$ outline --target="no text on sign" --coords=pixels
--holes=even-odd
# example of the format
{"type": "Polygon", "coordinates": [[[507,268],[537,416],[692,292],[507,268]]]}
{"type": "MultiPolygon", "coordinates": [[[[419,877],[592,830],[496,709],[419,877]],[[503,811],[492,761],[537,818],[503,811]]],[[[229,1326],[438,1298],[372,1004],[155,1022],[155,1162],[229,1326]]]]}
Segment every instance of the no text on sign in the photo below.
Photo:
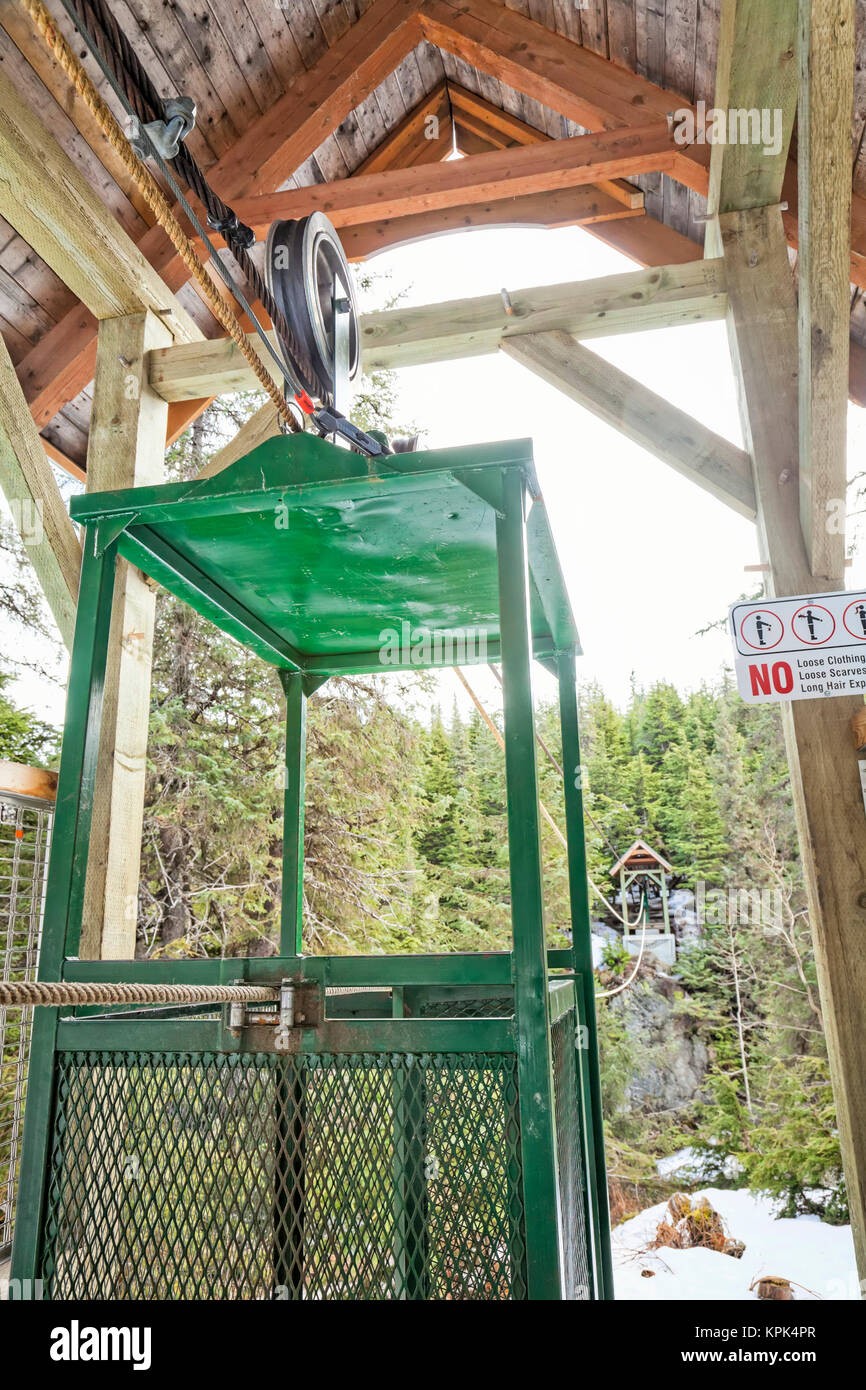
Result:
{"type": "Polygon", "coordinates": [[[841,591],[835,593],[737,603],[730,608],[730,626],[735,652],[735,663],[739,693],[745,701],[755,703],[783,700],[836,697],[853,694],[866,695],[866,592],[841,591]]]}

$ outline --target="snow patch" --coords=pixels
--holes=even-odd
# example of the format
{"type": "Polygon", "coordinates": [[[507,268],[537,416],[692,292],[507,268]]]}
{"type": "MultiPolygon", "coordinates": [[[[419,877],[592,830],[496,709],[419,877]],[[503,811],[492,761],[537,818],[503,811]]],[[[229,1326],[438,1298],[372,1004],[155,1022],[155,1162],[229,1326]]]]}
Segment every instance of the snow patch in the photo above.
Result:
{"type": "Polygon", "coordinates": [[[775,1275],[791,1280],[797,1301],[860,1299],[851,1226],[833,1227],[816,1217],[776,1218],[777,1202],[746,1189],[726,1190],[707,1188],[701,1193],[720,1214],[731,1237],[745,1242],[746,1248],[741,1260],[703,1248],[646,1250],[667,1210],[666,1202],[659,1203],[616,1227],[612,1234],[616,1298],[622,1300],[756,1300],[757,1293],[749,1288],[760,1276],[775,1275]]]}

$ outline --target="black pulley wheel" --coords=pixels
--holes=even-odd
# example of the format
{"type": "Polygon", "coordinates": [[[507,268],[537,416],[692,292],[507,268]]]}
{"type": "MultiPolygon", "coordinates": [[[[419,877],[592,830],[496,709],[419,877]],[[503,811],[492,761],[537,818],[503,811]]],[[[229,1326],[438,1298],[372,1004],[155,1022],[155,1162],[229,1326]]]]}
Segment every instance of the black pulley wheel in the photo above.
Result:
{"type": "Polygon", "coordinates": [[[360,366],[360,344],[359,319],[353,279],[343,249],[333,225],[323,213],[316,212],[298,221],[284,220],[274,223],[269,230],[266,245],[266,276],[273,299],[295,335],[306,361],[294,359],[286,344],[282,344],[290,375],[298,380],[308,393],[331,406],[334,395],[334,297],[349,301],[349,379],[356,377],[360,366]]]}

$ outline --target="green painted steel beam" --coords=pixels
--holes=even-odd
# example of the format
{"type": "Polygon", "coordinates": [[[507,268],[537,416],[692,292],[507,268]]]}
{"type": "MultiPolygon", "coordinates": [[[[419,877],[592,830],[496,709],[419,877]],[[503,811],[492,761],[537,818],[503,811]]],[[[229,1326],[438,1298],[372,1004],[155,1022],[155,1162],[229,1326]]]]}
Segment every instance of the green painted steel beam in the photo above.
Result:
{"type": "MultiPolygon", "coordinates": [[[[552,634],[557,651],[571,650],[580,653],[579,637],[565,586],[546,507],[542,499],[535,497],[527,519],[527,547],[530,576],[543,613],[546,630],[552,634]]],[[[533,631],[538,627],[534,618],[533,631]]]]}
{"type": "MultiPolygon", "coordinates": [[[[182,983],[186,984],[277,983],[290,976],[319,981],[332,987],[423,985],[484,986],[507,986],[513,982],[512,953],[454,953],[426,955],[310,956],[295,957],[128,960],[65,960],[60,977],[71,982],[182,983]]],[[[547,953],[551,969],[571,963],[571,951],[553,950],[547,953]]]]}
{"type": "Polygon", "coordinates": [[[300,956],[302,949],[303,907],[305,767],[306,763],[306,698],[300,673],[283,673],[282,680],[286,701],[284,771],[284,805],[283,828],[280,951],[281,956],[300,956]]]}
{"type": "Polygon", "coordinates": [[[529,594],[524,513],[524,483],[519,474],[509,473],[503,478],[505,517],[496,521],[502,637],[502,668],[515,999],[518,1034],[518,1091],[526,1231],[526,1275],[530,1300],[559,1300],[562,1296],[562,1273],[560,1265],[559,1211],[552,1064],[550,1040],[535,735],[531,680],[529,594]]]}
{"type": "MultiPolygon", "coordinates": [[[[300,1051],[306,1054],[331,1053],[431,1053],[460,1052],[513,1053],[517,1048],[512,1019],[386,1019],[362,1020],[327,1020],[317,1028],[301,1030],[300,1051]]],[[[98,1018],[60,1019],[57,1032],[57,1049],[62,1051],[151,1052],[228,1052],[258,1050],[254,1033],[264,1039],[268,1028],[248,1029],[240,1039],[233,1039],[220,1020],[144,1020],[136,1022],[98,1018]]]]}
{"type": "Polygon", "coordinates": [[[572,961],[581,994],[580,1014],[585,1031],[579,1059],[587,1096],[585,1108],[586,1160],[589,1182],[596,1277],[601,1298],[613,1299],[613,1274],[596,1013],[595,980],[592,958],[590,905],[588,894],[582,787],[583,783],[574,655],[566,652],[559,659],[560,727],[561,732],[572,936],[572,961]]]}
{"type": "MultiPolygon", "coordinates": [[[[62,747],[40,949],[38,979],[48,981],[59,980],[65,952],[77,953],[80,938],[88,851],[100,733],[100,717],[110,627],[116,563],[116,546],[101,547],[99,527],[89,532],[84,545],[68,692],[67,717],[62,747]]],[[[45,1194],[50,1154],[54,1059],[59,1009],[39,1007],[33,1024],[11,1277],[21,1280],[37,1278],[45,1194]]]]}
{"type": "Polygon", "coordinates": [[[136,525],[133,531],[124,533],[119,539],[119,548],[124,557],[153,577],[217,626],[228,633],[268,662],[290,670],[299,670],[301,659],[291,645],[269,628],[215,582],[176,552],[151,528],[136,525]]]}
{"type": "MultiPolygon", "coordinates": [[[[485,633],[482,649],[468,646],[462,650],[454,646],[444,652],[441,661],[424,665],[412,661],[383,664],[382,650],[306,656],[302,660],[305,672],[328,676],[378,673],[386,674],[415,669],[449,669],[455,665],[464,666],[501,662],[501,642],[498,636],[489,638],[485,633]]],[[[533,637],[532,646],[533,658],[555,671],[557,647],[553,637],[546,631],[533,637]]]]}

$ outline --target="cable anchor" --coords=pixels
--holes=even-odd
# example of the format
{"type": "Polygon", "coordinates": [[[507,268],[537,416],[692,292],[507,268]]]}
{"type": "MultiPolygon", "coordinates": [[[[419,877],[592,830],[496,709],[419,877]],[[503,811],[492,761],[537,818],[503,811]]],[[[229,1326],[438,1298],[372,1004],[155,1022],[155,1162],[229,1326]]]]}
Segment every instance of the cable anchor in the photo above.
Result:
{"type": "Polygon", "coordinates": [[[164,99],[164,119],[143,123],[134,114],[129,117],[128,139],[136,154],[143,160],[151,155],[151,146],[155,148],[163,160],[172,160],[177,157],[181,143],[194,128],[196,116],[196,106],[193,98],[184,96],[164,99]]]}

